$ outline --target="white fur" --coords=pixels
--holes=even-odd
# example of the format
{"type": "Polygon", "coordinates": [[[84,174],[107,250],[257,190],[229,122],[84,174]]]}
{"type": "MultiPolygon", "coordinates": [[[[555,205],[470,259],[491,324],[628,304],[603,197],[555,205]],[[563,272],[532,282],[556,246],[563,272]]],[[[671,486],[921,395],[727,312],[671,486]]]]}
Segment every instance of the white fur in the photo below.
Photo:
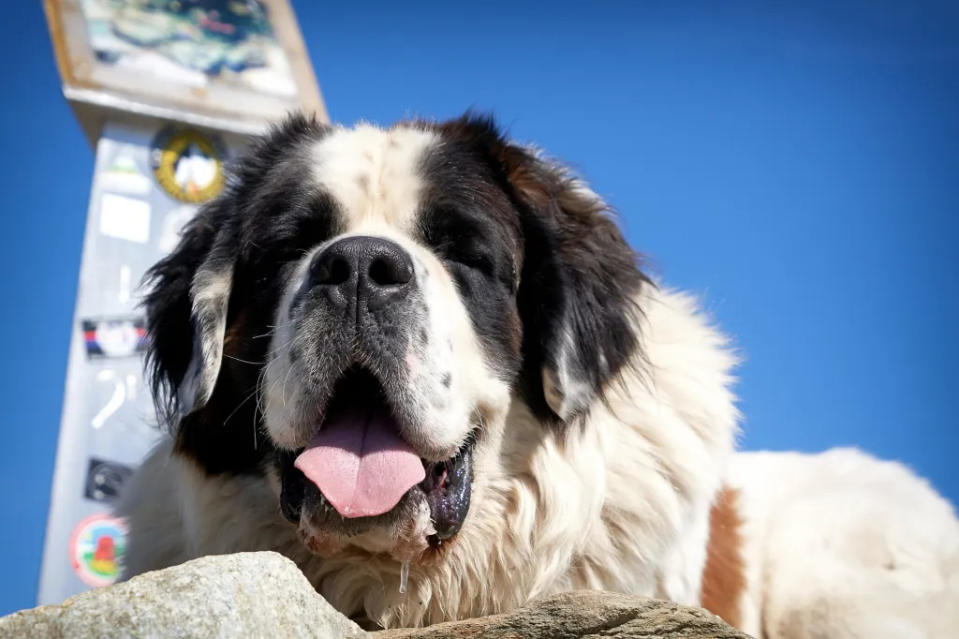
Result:
{"type": "Polygon", "coordinates": [[[202,269],[197,272],[191,285],[192,313],[201,331],[193,345],[194,352],[180,388],[179,407],[182,415],[189,414],[195,406],[201,406],[208,401],[212,393],[221,367],[224,337],[226,329],[227,309],[232,283],[232,269],[228,267],[217,270],[202,269]]]}
{"type": "Polygon", "coordinates": [[[319,141],[313,150],[315,164],[314,179],[346,210],[354,228],[385,226],[402,231],[409,231],[418,210],[422,181],[418,173],[419,162],[425,152],[437,143],[437,135],[429,131],[405,127],[384,130],[365,123],[351,129],[339,127],[319,141]]]}
{"type": "Polygon", "coordinates": [[[727,481],[740,490],[746,540],[748,591],[744,606],[744,630],[758,636],[781,639],[808,637],[860,637],[898,639],[944,639],[958,636],[959,628],[959,524],[950,505],[900,463],[878,461],[854,449],[838,449],[817,455],[790,453],[742,453],[735,456],[727,481]]]}

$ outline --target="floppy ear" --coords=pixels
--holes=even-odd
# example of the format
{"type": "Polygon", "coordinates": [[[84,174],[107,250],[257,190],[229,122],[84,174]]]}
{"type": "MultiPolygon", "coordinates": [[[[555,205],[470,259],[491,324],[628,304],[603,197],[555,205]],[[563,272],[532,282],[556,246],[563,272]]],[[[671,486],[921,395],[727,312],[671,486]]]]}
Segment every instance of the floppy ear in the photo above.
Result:
{"type": "Polygon", "coordinates": [[[228,201],[224,198],[205,206],[184,229],[181,241],[174,251],[151,268],[146,275],[150,290],[144,301],[150,338],[147,361],[157,405],[168,424],[173,427],[184,417],[203,407],[210,399],[220,371],[230,294],[232,289],[233,263],[229,226],[227,222],[228,201]]]}
{"type": "Polygon", "coordinates": [[[273,184],[270,169],[282,162],[301,139],[312,139],[324,130],[313,118],[295,114],[253,144],[229,169],[227,186],[219,197],[203,206],[183,230],[178,246],[147,273],[146,280],[149,290],[144,299],[149,339],[147,366],[159,417],[176,436],[176,450],[200,463],[207,472],[245,472],[258,463],[268,447],[257,443],[257,402],[247,402],[257,383],[259,370],[255,363],[265,356],[266,343],[242,339],[249,322],[262,329],[269,321],[271,310],[259,304],[264,314],[249,318],[249,296],[264,293],[250,278],[251,247],[249,220],[281,208],[288,199],[281,186],[273,184]],[[227,333],[235,327],[238,338],[231,343],[227,333]],[[242,355],[237,361],[226,359],[229,355],[242,355]],[[245,429],[252,423],[253,433],[245,429]]]}
{"type": "Polygon", "coordinates": [[[524,252],[517,302],[523,328],[521,385],[529,407],[541,418],[570,421],[585,414],[596,399],[602,399],[605,388],[622,368],[635,361],[639,350],[637,296],[642,285],[651,284],[638,267],[638,256],[626,243],[615,222],[609,206],[583,183],[559,164],[546,159],[532,149],[512,144],[501,135],[491,118],[468,114],[439,126],[444,137],[467,145],[486,158],[520,215],[524,252]]]}
{"type": "MultiPolygon", "coordinates": [[[[634,362],[639,348],[636,299],[641,286],[650,282],[638,268],[638,256],[626,243],[607,204],[582,182],[557,163],[547,160],[533,150],[508,143],[499,137],[496,156],[522,218],[525,252],[517,303],[523,323],[524,374],[527,399],[533,409],[550,410],[565,423],[584,414],[622,367],[634,362]]],[[[472,121],[482,126],[498,137],[490,120],[472,121]]]]}

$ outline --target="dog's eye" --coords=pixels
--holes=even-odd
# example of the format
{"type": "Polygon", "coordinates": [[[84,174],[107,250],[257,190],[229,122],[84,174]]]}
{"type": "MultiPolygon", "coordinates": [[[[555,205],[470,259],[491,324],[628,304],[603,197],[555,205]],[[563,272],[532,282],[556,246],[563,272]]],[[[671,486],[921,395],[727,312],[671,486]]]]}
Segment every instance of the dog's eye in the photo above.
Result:
{"type": "Polygon", "coordinates": [[[494,261],[490,255],[482,252],[454,253],[447,258],[450,262],[464,266],[472,270],[477,271],[486,276],[491,277],[495,274],[495,266],[494,261]]]}
{"type": "Polygon", "coordinates": [[[464,274],[469,273],[479,275],[491,281],[502,277],[494,250],[490,243],[490,238],[495,233],[488,224],[478,217],[466,215],[454,209],[436,208],[427,216],[421,228],[425,241],[440,258],[454,269],[464,274]]]}
{"type": "Polygon", "coordinates": [[[312,197],[298,193],[294,187],[283,188],[281,184],[272,195],[261,203],[252,219],[244,254],[244,259],[252,265],[255,272],[262,273],[299,260],[311,249],[333,236],[335,229],[335,203],[326,195],[312,197]]]}

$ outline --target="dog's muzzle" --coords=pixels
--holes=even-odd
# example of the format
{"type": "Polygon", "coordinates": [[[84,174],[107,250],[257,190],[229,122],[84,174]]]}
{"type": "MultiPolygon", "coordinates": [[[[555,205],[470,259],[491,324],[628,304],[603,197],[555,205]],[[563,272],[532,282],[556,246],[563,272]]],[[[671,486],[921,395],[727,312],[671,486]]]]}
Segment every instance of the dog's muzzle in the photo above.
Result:
{"type": "Polygon", "coordinates": [[[427,540],[434,546],[458,532],[468,511],[472,478],[472,437],[447,460],[424,459],[402,436],[411,429],[408,403],[402,389],[409,381],[404,361],[417,295],[413,259],[401,246],[387,239],[368,236],[352,236],[336,240],[313,258],[301,291],[308,304],[301,309],[310,338],[300,355],[308,374],[325,380],[315,386],[315,413],[301,424],[310,439],[305,448],[277,453],[282,478],[281,509],[286,518],[297,525],[306,517],[310,526],[349,537],[380,527],[395,526],[428,506],[433,531],[427,540]]]}

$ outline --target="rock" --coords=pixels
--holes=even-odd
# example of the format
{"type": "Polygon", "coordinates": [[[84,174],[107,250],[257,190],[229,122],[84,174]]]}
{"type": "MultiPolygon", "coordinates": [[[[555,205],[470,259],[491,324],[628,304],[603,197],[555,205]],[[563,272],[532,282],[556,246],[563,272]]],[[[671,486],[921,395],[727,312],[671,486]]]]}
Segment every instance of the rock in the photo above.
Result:
{"type": "Polygon", "coordinates": [[[0,637],[35,638],[114,637],[182,637],[213,638],[262,637],[272,639],[311,637],[360,639],[370,637],[319,596],[293,562],[274,552],[258,552],[200,558],[175,567],[143,574],[123,583],[83,593],[60,604],[22,611],[0,619],[0,637]]]}
{"type": "Polygon", "coordinates": [[[211,638],[261,637],[271,639],[301,638],[344,639],[579,639],[604,637],[674,639],[749,639],[705,610],[634,596],[594,591],[569,592],[541,599],[509,613],[436,625],[421,629],[399,629],[367,633],[338,612],[315,591],[293,562],[272,551],[205,557],[175,567],[143,574],[123,583],[77,595],[60,604],[22,611],[0,619],[0,638],[146,637],[211,638]]]}
{"type": "Polygon", "coordinates": [[[749,639],[746,635],[724,623],[721,619],[704,610],[641,597],[599,591],[574,591],[540,599],[512,612],[488,617],[434,625],[426,628],[388,630],[371,633],[374,639],[578,639],[609,637],[628,639],[749,639]]]}

